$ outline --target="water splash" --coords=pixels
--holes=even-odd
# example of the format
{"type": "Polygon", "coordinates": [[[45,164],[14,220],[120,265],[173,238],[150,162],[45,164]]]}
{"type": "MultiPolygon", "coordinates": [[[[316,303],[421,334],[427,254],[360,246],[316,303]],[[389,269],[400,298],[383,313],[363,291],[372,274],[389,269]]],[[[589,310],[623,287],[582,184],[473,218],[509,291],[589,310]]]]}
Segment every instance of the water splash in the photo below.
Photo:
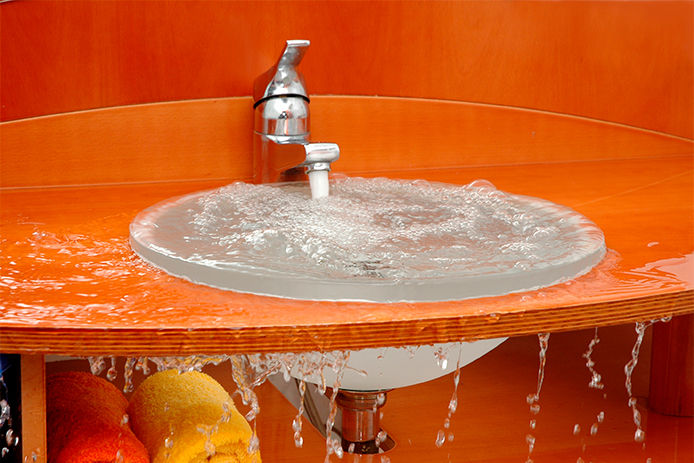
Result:
{"type": "Polygon", "coordinates": [[[300,380],[298,384],[299,393],[300,395],[298,412],[292,423],[292,428],[294,432],[294,440],[296,448],[301,448],[303,445],[303,438],[301,434],[302,430],[302,416],[304,413],[305,402],[306,384],[305,380],[300,380]]]}
{"type": "Polygon", "coordinates": [[[131,393],[134,389],[133,381],[133,377],[135,366],[137,362],[137,358],[127,358],[125,363],[124,370],[124,382],[123,393],[131,393]]]}
{"type": "Polygon", "coordinates": [[[594,336],[590,342],[586,351],[583,356],[586,360],[586,365],[591,375],[591,379],[589,383],[589,387],[595,389],[604,389],[604,385],[602,382],[602,378],[600,374],[595,370],[595,363],[592,358],[592,354],[594,349],[600,341],[598,334],[598,327],[595,327],[594,336]]]}
{"type": "MultiPolygon", "coordinates": [[[[335,381],[332,385],[332,391],[339,391],[340,382],[349,358],[349,352],[336,351],[324,353],[315,352],[305,353],[281,353],[238,355],[202,355],[182,357],[134,357],[126,358],[124,368],[125,388],[129,391],[132,387],[132,378],[134,370],[141,370],[145,375],[150,372],[147,362],[152,362],[159,371],[174,369],[179,372],[200,371],[207,365],[218,365],[224,362],[229,362],[236,389],[232,396],[239,395],[244,406],[248,407],[245,417],[254,430],[249,442],[248,453],[255,454],[259,448],[259,441],[256,431],[255,420],[260,410],[258,398],[254,389],[264,383],[271,374],[282,373],[287,381],[291,378],[291,374],[308,375],[320,370],[322,381],[316,386],[324,393],[328,389],[322,370],[330,367],[336,374],[335,381]]],[[[215,451],[211,443],[211,437],[217,430],[220,424],[229,420],[234,406],[224,403],[223,407],[224,411],[217,424],[200,426],[198,431],[206,437],[206,449],[209,455],[213,455],[215,451]]],[[[343,452],[340,442],[328,433],[326,439],[326,461],[332,453],[342,458],[343,452]]],[[[303,442],[301,435],[301,416],[305,410],[301,409],[292,424],[294,430],[295,444],[300,447],[303,442]]],[[[92,373],[101,373],[105,364],[104,357],[90,357],[88,359],[92,373]]],[[[331,409],[325,428],[332,430],[337,411],[336,397],[334,392],[331,398],[331,409]]],[[[117,376],[116,358],[111,358],[111,366],[108,370],[107,379],[114,380],[117,376]]],[[[170,434],[165,440],[166,455],[170,455],[169,451],[173,446],[173,429],[170,429],[170,434]]],[[[302,381],[299,386],[302,397],[305,393],[306,383],[302,381]]]]}
{"type": "Polygon", "coordinates": [[[336,399],[339,391],[340,383],[343,374],[350,354],[347,352],[336,358],[336,363],[333,364],[333,370],[336,374],[335,381],[333,385],[330,397],[330,411],[325,425],[326,443],[326,456],[324,462],[329,463],[331,454],[335,454],[341,460],[344,454],[339,438],[334,438],[332,434],[338,407],[336,399]]]}
{"type": "MultiPolygon", "coordinates": [[[[550,333],[539,333],[538,338],[540,347],[539,354],[539,362],[537,384],[536,392],[529,394],[526,398],[531,415],[530,426],[531,431],[535,429],[536,425],[536,421],[535,417],[539,414],[541,408],[539,404],[540,394],[544,378],[548,346],[548,342],[550,337],[550,333]]],[[[533,461],[531,457],[535,446],[536,439],[532,432],[526,435],[526,442],[528,446],[528,454],[526,463],[532,463],[533,461]]]]}
{"type": "Polygon", "coordinates": [[[105,362],[104,357],[88,357],[88,361],[90,366],[90,370],[92,374],[97,376],[101,374],[101,373],[105,367],[105,362]]]}
{"type": "Polygon", "coordinates": [[[150,371],[148,363],[148,357],[139,357],[135,365],[135,370],[140,371],[145,375],[145,376],[150,374],[150,371]]]}
{"type": "Polygon", "coordinates": [[[380,430],[376,436],[375,441],[375,443],[376,447],[380,447],[383,442],[385,442],[388,436],[386,431],[384,430],[380,430]]]}
{"type": "MultiPolygon", "coordinates": [[[[455,372],[454,372],[453,377],[454,389],[447,408],[447,416],[444,421],[443,428],[438,431],[435,441],[435,445],[438,447],[442,447],[446,440],[446,433],[450,428],[452,415],[456,412],[458,404],[458,390],[460,379],[462,351],[463,348],[462,343],[459,343],[459,353],[455,372]]],[[[449,442],[453,441],[454,437],[453,433],[449,431],[448,438],[449,442]]],[[[437,362],[439,357],[437,355],[437,362]]]]}
{"type": "Polygon", "coordinates": [[[457,300],[529,289],[530,287],[546,286],[584,273],[603,258],[605,250],[603,233],[592,222],[574,211],[539,199],[500,192],[487,181],[477,181],[465,186],[436,184],[424,181],[342,178],[334,181],[332,195],[319,201],[311,200],[305,184],[247,185],[239,182],[214,190],[168,200],[140,213],[130,225],[133,248],[147,260],[171,273],[189,278],[191,281],[232,290],[302,299],[354,299],[355,289],[362,288],[358,294],[367,300],[393,301],[388,292],[378,293],[383,283],[387,286],[397,282],[400,300],[457,300]],[[492,274],[507,277],[490,283],[484,277],[492,274]],[[478,284],[459,285],[460,278],[474,279],[478,284]],[[532,283],[524,283],[532,273],[532,283]],[[329,283],[330,291],[320,289],[329,283]],[[526,280],[516,278],[522,272],[526,280]],[[368,291],[360,283],[368,283],[368,291]],[[434,287],[427,286],[434,279],[434,287]]]}
{"type": "Polygon", "coordinates": [[[637,442],[644,442],[645,438],[645,432],[642,428],[641,415],[637,407],[637,401],[632,392],[632,377],[633,371],[638,363],[640,349],[646,330],[653,322],[636,322],[635,329],[637,336],[632,349],[631,358],[624,368],[625,376],[625,385],[628,397],[628,405],[632,410],[633,420],[636,427],[633,439],[637,442]]]}
{"type": "Polygon", "coordinates": [[[117,375],[116,361],[115,357],[111,357],[111,365],[107,372],[106,376],[109,381],[113,381],[116,379],[117,375]]]}

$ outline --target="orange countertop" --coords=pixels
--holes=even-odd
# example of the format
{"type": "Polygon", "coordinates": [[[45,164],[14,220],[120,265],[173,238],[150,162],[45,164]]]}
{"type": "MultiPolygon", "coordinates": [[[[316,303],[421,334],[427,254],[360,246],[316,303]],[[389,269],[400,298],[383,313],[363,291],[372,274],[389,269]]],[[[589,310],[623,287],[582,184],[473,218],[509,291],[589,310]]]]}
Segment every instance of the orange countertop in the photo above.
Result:
{"type": "Polygon", "coordinates": [[[575,280],[536,291],[491,298],[435,303],[376,303],[300,301],[235,293],[199,286],[168,275],[141,262],[128,247],[128,224],[139,210],[169,197],[221,185],[220,181],[58,188],[5,189],[0,191],[2,230],[0,352],[137,355],[324,350],[413,344],[570,330],[694,313],[694,159],[690,154],[636,159],[599,160],[391,172],[392,178],[418,178],[453,183],[465,183],[483,177],[505,191],[540,197],[575,209],[594,221],[605,232],[608,255],[593,271],[575,280]]]}

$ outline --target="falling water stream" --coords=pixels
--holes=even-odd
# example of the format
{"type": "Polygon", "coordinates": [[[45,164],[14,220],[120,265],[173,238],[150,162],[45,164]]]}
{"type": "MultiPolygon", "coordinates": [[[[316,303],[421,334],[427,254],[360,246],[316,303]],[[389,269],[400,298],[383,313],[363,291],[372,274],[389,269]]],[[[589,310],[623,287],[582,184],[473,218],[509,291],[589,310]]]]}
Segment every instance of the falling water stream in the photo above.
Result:
{"type": "Polygon", "coordinates": [[[526,441],[528,445],[528,454],[526,463],[533,463],[531,456],[535,446],[536,439],[533,433],[536,427],[536,417],[539,413],[541,408],[539,404],[540,394],[545,374],[545,368],[547,356],[547,352],[550,333],[539,333],[538,338],[540,347],[539,354],[539,362],[536,392],[528,395],[526,399],[529,406],[531,416],[529,426],[531,431],[526,436],[526,441]]]}
{"type": "MultiPolygon", "coordinates": [[[[454,438],[454,434],[450,430],[452,415],[456,412],[458,404],[458,390],[460,379],[461,366],[462,348],[462,343],[459,343],[459,353],[455,372],[453,374],[453,378],[454,388],[453,393],[448,405],[447,412],[447,416],[444,421],[443,428],[439,430],[436,437],[435,444],[438,447],[442,447],[446,440],[452,442],[454,438]]],[[[447,365],[443,364],[446,360],[445,358],[439,363],[443,370],[447,365]]],[[[437,357],[438,362],[440,357],[437,357]]]]}
{"type": "MultiPolygon", "coordinates": [[[[296,374],[303,375],[329,368],[336,374],[334,384],[328,384],[321,373],[321,383],[316,385],[319,391],[329,396],[329,411],[325,426],[326,463],[330,461],[332,455],[342,459],[344,452],[340,440],[333,432],[337,410],[336,398],[342,375],[347,367],[349,353],[337,351],[325,353],[291,353],[172,357],[132,357],[125,360],[123,372],[124,392],[133,392],[133,372],[140,371],[146,375],[151,372],[150,363],[159,371],[174,369],[180,372],[199,371],[208,365],[230,364],[233,381],[237,388],[232,397],[237,395],[248,409],[245,416],[254,431],[248,447],[249,454],[259,450],[259,442],[255,429],[255,420],[260,410],[258,398],[254,390],[271,375],[280,374],[288,381],[296,374]]],[[[550,333],[539,333],[538,337],[539,345],[539,360],[536,391],[526,397],[530,415],[530,431],[526,436],[528,451],[526,463],[532,463],[536,442],[535,431],[540,407],[540,395],[544,381],[550,333]]],[[[636,428],[633,440],[644,443],[645,433],[642,428],[641,415],[637,408],[632,389],[632,374],[638,362],[639,354],[646,329],[656,321],[635,323],[636,337],[629,362],[624,367],[626,392],[636,428]]],[[[435,441],[437,447],[453,440],[454,436],[450,431],[451,419],[458,406],[458,392],[461,370],[459,353],[457,366],[453,375],[453,393],[448,406],[443,428],[438,431],[435,441]]],[[[590,375],[589,390],[604,391],[602,377],[595,367],[593,353],[600,340],[597,327],[586,350],[582,355],[590,375]]],[[[199,426],[198,431],[207,438],[205,448],[210,456],[216,454],[211,438],[221,423],[230,420],[232,404],[223,404],[224,411],[218,422],[199,426]]],[[[113,382],[118,375],[115,358],[88,357],[91,373],[98,375],[106,371],[106,377],[113,382]]],[[[298,383],[301,398],[297,414],[291,423],[295,444],[299,448],[303,445],[302,429],[302,417],[305,411],[303,403],[307,386],[303,380],[298,383]]],[[[595,436],[605,417],[605,411],[599,411],[589,431],[590,436],[595,436]]],[[[448,360],[442,352],[436,351],[433,359],[442,369],[448,360]]],[[[168,450],[173,447],[173,439],[169,435],[163,443],[168,450]]],[[[583,442],[581,455],[576,463],[584,462],[586,446],[583,442]]],[[[577,422],[572,430],[574,435],[580,435],[581,427],[577,422]]],[[[383,430],[377,437],[377,441],[384,441],[387,436],[383,430]]],[[[416,346],[404,347],[408,352],[416,352],[416,346]]],[[[120,425],[127,424],[129,416],[125,415],[120,425]]],[[[8,416],[9,410],[2,409],[2,418],[8,416]]],[[[670,318],[659,320],[666,322],[670,318]]]]}
{"type": "Polygon", "coordinates": [[[647,328],[654,322],[650,321],[648,322],[636,322],[635,329],[637,336],[631,354],[631,358],[624,368],[625,376],[625,385],[628,396],[628,404],[632,411],[634,423],[636,428],[633,439],[637,442],[645,442],[645,433],[641,426],[641,414],[637,408],[637,401],[632,392],[632,377],[633,371],[637,364],[641,345],[647,328]]]}

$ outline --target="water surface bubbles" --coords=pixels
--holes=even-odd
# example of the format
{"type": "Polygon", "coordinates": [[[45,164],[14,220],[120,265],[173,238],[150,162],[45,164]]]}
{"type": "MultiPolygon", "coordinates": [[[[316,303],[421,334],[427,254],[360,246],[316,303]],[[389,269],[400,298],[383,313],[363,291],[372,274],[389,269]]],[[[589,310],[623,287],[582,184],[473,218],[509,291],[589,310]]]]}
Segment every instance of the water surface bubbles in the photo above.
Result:
{"type": "MultiPolygon", "coordinates": [[[[548,285],[583,273],[598,262],[604,254],[604,238],[595,225],[575,211],[539,199],[499,192],[489,182],[479,181],[463,186],[381,179],[342,178],[333,180],[331,196],[320,201],[312,201],[306,184],[249,185],[240,183],[163,202],[141,213],[130,226],[133,248],[149,261],[176,275],[186,276],[196,282],[227,289],[305,299],[354,299],[355,288],[371,287],[358,293],[367,300],[390,300],[387,291],[373,285],[398,285],[402,300],[452,300],[490,295],[488,285],[460,284],[461,279],[506,274],[517,285],[519,272],[532,272],[540,279],[529,286],[499,289],[495,294],[525,290],[532,286],[548,285]],[[268,288],[246,279],[242,275],[252,275],[270,283],[268,288]],[[330,283],[331,296],[316,293],[320,287],[330,283]],[[435,281],[436,295],[420,286],[435,281]]],[[[497,279],[494,288],[503,284],[497,279]]]]}

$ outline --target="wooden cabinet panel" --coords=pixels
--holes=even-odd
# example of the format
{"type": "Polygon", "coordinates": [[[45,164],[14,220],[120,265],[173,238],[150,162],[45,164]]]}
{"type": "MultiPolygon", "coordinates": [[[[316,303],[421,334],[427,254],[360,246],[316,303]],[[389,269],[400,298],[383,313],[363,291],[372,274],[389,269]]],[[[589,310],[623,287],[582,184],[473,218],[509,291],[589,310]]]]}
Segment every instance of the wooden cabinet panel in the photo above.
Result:
{"type": "Polygon", "coordinates": [[[0,5],[2,52],[2,121],[90,108],[172,100],[250,95],[253,78],[273,62],[286,38],[308,38],[313,44],[302,66],[312,94],[385,95],[448,99],[508,105],[581,115],[690,137],[694,136],[693,56],[694,2],[530,2],[302,1],[294,0],[258,2],[135,1],[99,2],[78,0],[11,2],[0,5]]]}

